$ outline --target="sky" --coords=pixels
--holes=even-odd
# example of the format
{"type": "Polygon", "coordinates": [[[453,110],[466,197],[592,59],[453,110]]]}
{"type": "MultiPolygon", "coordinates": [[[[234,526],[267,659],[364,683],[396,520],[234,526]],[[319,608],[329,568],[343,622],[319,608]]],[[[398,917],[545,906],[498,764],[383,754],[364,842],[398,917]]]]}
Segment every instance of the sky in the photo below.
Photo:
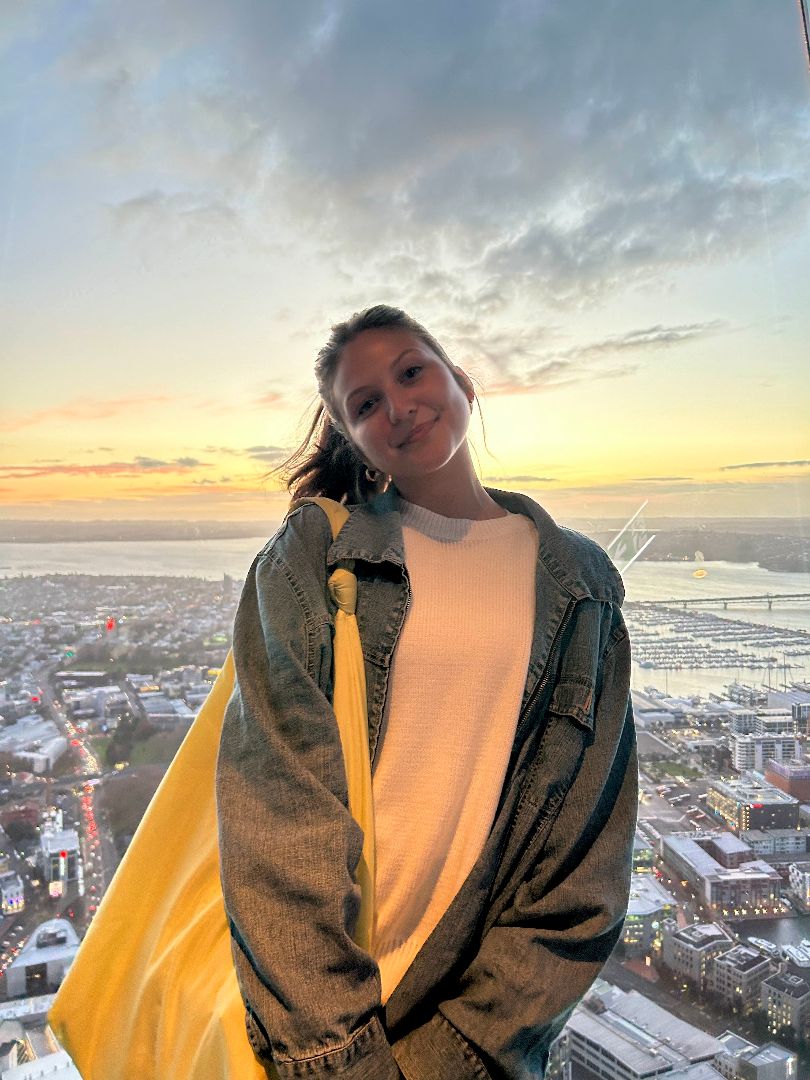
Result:
{"type": "Polygon", "coordinates": [[[339,2],[50,0],[0,1],[0,386],[0,518],[278,519],[287,499],[279,480],[268,474],[301,439],[315,394],[312,363],[332,324],[375,302],[400,305],[425,324],[478,385],[484,419],[470,430],[484,483],[528,492],[559,518],[630,516],[645,499],[650,517],[780,517],[810,515],[810,286],[810,79],[796,0],[680,0],[679,4],[633,0],[339,2]]]}

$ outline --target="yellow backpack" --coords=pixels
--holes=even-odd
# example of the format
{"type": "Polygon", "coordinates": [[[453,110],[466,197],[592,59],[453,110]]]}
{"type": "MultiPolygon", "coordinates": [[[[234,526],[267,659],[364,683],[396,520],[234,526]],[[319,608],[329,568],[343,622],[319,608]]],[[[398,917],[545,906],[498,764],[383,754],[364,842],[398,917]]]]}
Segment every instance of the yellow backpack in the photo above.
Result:
{"type": "MultiPolygon", "coordinates": [[[[266,1080],[267,1072],[252,1053],[245,1028],[243,1003],[236,978],[220,880],[215,797],[215,772],[223,715],[234,688],[234,665],[231,653],[151,801],[49,1011],[50,1026],[86,1080],[266,1080]]],[[[363,660],[355,613],[356,579],[350,570],[339,567],[328,580],[337,608],[334,642],[334,706],[344,754],[351,812],[364,831],[363,855],[357,871],[363,902],[354,940],[363,948],[370,948],[374,890],[374,827],[363,660]]],[[[349,515],[345,507],[331,500],[314,498],[330,519],[334,538],[349,515]]]]}

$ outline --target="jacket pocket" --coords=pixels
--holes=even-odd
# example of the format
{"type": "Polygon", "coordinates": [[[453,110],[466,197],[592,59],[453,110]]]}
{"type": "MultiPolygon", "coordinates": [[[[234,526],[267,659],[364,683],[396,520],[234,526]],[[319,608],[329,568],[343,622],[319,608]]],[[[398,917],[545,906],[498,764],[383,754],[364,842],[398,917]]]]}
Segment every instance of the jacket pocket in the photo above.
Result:
{"type": "Polygon", "coordinates": [[[590,681],[563,681],[558,683],[554,690],[548,706],[548,713],[568,718],[589,732],[593,733],[594,723],[594,688],[590,681]]]}

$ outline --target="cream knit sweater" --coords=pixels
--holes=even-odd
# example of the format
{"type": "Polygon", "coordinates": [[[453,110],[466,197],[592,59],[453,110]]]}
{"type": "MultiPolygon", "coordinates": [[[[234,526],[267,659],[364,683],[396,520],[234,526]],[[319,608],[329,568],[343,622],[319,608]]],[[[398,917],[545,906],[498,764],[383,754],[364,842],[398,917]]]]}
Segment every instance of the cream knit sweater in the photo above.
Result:
{"type": "Polygon", "coordinates": [[[534,617],[537,534],[534,524],[520,513],[483,521],[447,518],[403,501],[401,505],[405,555],[411,586],[411,601],[392,662],[386,705],[373,779],[377,849],[376,906],[373,951],[381,970],[383,1004],[387,999],[441,918],[480,855],[492,825],[511,753],[530,654],[534,617]]]}

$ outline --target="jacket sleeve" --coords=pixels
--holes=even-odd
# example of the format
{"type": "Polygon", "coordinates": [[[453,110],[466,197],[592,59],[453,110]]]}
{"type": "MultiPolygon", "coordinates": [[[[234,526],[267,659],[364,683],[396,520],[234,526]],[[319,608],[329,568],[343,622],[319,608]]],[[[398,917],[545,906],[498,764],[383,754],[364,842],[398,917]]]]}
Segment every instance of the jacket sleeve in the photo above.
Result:
{"type": "Polygon", "coordinates": [[[393,1044],[394,1053],[406,1080],[526,1080],[543,1077],[551,1044],[605,963],[620,936],[628,900],[637,809],[638,776],[632,707],[629,698],[630,653],[626,630],[620,616],[620,634],[603,659],[602,692],[596,707],[595,730],[612,731],[614,755],[606,763],[598,743],[589,748],[599,756],[586,758],[566,798],[532,875],[519,887],[512,902],[483,937],[476,956],[426,1022],[393,1044]]]}
{"type": "MultiPolygon", "coordinates": [[[[258,557],[249,573],[235,619],[233,646],[237,683],[224,718],[218,761],[216,787],[222,887],[237,977],[245,1004],[247,1033],[253,1050],[272,1078],[346,1077],[352,1080],[398,1080],[400,1075],[381,1020],[379,970],[374,960],[351,940],[361,901],[355,875],[362,848],[362,831],[349,813],[346,777],[337,723],[327,693],[331,677],[331,630],[323,583],[313,569],[311,582],[301,582],[273,548],[258,557]]],[[[288,519],[291,532],[301,525],[288,519]]]]}

